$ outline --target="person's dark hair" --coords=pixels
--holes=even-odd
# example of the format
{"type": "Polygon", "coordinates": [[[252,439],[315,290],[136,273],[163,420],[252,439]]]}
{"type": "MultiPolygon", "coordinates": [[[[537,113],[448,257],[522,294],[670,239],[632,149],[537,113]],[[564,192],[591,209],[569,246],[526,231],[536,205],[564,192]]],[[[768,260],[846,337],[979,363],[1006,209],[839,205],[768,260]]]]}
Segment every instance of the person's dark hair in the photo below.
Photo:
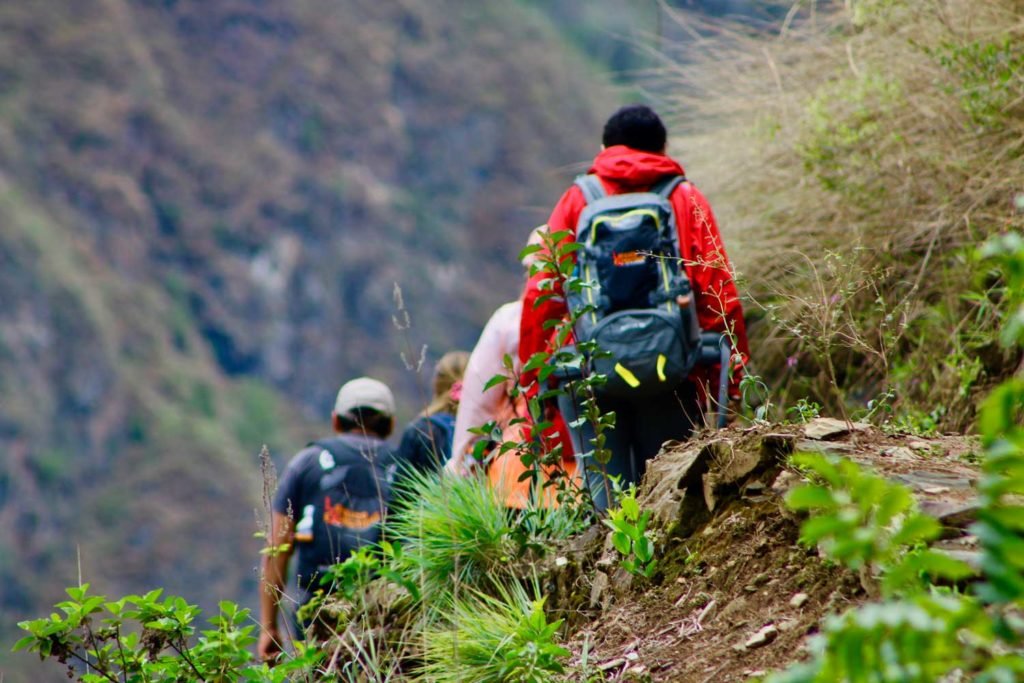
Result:
{"type": "Polygon", "coordinates": [[[375,434],[383,439],[388,437],[391,433],[393,428],[393,420],[391,416],[370,408],[359,407],[344,415],[336,415],[337,427],[346,432],[355,431],[361,431],[375,434]]]}
{"type": "Polygon", "coordinates": [[[659,116],[648,106],[640,104],[623,106],[609,118],[604,127],[602,141],[605,147],[623,145],[638,150],[658,153],[664,151],[667,139],[667,131],[659,116]]]}

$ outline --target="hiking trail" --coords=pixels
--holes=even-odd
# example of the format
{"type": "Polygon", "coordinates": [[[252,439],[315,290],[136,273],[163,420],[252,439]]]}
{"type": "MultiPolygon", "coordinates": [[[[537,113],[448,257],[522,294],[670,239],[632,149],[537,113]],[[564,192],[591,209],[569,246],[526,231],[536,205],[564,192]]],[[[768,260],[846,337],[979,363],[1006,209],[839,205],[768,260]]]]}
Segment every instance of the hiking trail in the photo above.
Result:
{"type": "Polygon", "coordinates": [[[798,545],[800,516],[786,509],[782,497],[803,479],[785,464],[789,453],[816,451],[849,458],[911,489],[922,510],[940,519],[945,531],[935,546],[969,562],[976,558],[976,540],[966,529],[974,521],[977,441],[970,437],[889,435],[869,425],[818,417],[805,425],[772,425],[727,429],[667,448],[650,464],[638,501],[653,514],[659,552],[658,572],[651,580],[638,582],[621,568],[603,529],[594,527],[551,558],[548,584],[554,589],[550,604],[569,621],[576,665],[587,657],[587,668],[616,681],[744,681],[804,657],[805,638],[815,633],[825,616],[870,599],[857,574],[820,558],[816,549],[798,545]]]}

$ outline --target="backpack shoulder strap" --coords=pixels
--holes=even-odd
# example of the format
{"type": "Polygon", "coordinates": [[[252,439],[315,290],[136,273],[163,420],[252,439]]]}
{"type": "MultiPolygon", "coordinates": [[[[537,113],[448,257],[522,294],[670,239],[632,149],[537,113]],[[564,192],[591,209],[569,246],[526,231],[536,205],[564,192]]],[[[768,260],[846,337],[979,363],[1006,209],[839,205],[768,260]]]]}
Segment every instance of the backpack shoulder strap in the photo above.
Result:
{"type": "Polygon", "coordinates": [[[604,188],[598,177],[593,174],[578,176],[574,182],[581,190],[588,205],[602,198],[606,195],[604,188]]]}
{"type": "Polygon", "coordinates": [[[669,198],[677,186],[687,181],[684,175],[676,175],[666,177],[659,181],[652,187],[650,191],[665,199],[669,198]]]}

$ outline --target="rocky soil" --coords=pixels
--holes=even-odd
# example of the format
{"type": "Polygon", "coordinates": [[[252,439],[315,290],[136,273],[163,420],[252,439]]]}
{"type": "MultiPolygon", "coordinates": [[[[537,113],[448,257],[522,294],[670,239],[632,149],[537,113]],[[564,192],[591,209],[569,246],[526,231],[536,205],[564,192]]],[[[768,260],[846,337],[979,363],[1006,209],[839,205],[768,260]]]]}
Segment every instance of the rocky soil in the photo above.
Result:
{"type": "Polygon", "coordinates": [[[869,426],[822,418],[801,426],[730,429],[667,448],[652,462],[641,492],[641,506],[654,512],[659,538],[659,572],[649,581],[635,580],[619,568],[615,552],[600,532],[583,536],[567,548],[552,575],[553,603],[563,610],[573,629],[572,647],[583,670],[610,680],[711,682],[748,680],[802,658],[807,637],[815,633],[824,617],[868,599],[856,574],[822,561],[815,549],[798,545],[800,519],[784,507],[782,496],[801,481],[801,476],[785,466],[786,456],[796,451],[817,451],[849,457],[911,488],[922,509],[939,517],[947,531],[939,545],[971,561],[975,542],[965,529],[973,519],[976,441],[966,436],[919,437],[887,434],[869,426]]]}

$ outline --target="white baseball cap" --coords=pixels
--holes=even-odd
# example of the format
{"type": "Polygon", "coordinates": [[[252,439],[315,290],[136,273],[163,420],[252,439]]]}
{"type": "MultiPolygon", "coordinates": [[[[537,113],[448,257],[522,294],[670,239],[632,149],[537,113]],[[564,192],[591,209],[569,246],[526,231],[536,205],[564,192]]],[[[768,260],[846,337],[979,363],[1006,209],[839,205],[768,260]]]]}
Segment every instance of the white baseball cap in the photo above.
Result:
{"type": "Polygon", "coordinates": [[[338,392],[335,404],[335,412],[339,415],[345,416],[350,415],[356,408],[369,408],[390,416],[394,416],[395,408],[395,402],[393,394],[387,385],[378,380],[367,377],[361,377],[345,383],[338,392]]]}

